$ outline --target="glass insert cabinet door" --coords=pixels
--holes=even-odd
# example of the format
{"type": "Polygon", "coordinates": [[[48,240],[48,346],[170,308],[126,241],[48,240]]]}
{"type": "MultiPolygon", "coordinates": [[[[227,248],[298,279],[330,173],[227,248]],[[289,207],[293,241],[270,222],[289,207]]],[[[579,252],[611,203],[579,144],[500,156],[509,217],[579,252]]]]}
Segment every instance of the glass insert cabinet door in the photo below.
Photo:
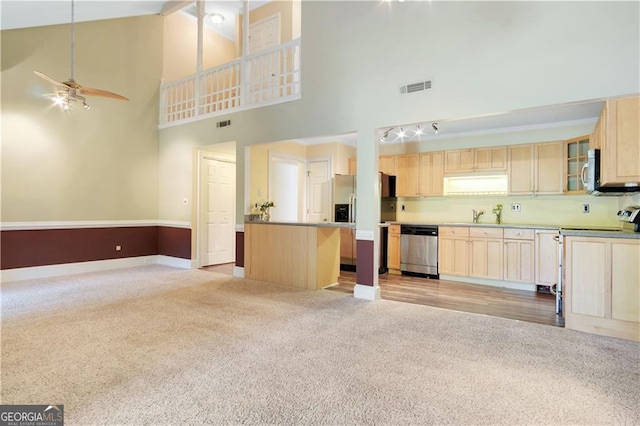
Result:
{"type": "Polygon", "coordinates": [[[581,178],[581,172],[583,164],[587,162],[587,155],[589,148],[589,135],[572,139],[566,141],[565,151],[566,155],[566,168],[567,172],[566,179],[566,193],[584,193],[584,187],[581,178]]]}

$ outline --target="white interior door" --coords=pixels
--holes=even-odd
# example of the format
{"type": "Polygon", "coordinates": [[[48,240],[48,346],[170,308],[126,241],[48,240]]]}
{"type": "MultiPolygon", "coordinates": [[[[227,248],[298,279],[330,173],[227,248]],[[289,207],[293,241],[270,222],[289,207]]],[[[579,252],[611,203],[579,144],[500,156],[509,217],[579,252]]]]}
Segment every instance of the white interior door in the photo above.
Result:
{"type": "Polygon", "coordinates": [[[308,196],[307,219],[308,222],[316,222],[331,221],[331,200],[330,161],[326,160],[309,161],[307,165],[308,196]]]}
{"type": "MultiPolygon", "coordinates": [[[[265,101],[278,96],[279,83],[281,64],[280,53],[276,51],[268,54],[251,57],[248,63],[250,83],[250,101],[255,103],[265,101]]],[[[258,22],[254,23],[249,26],[249,43],[248,47],[249,55],[255,54],[270,48],[280,45],[280,15],[277,14],[258,22]]]]}
{"type": "Polygon", "coordinates": [[[301,221],[302,219],[300,214],[302,205],[301,200],[304,198],[304,194],[300,192],[303,187],[300,183],[301,177],[306,174],[304,164],[298,160],[274,155],[270,155],[269,168],[269,199],[275,203],[275,207],[271,209],[270,215],[272,221],[301,221]]]}
{"type": "Polygon", "coordinates": [[[235,215],[235,164],[227,162],[204,158],[202,164],[202,206],[204,211],[202,215],[204,232],[201,232],[201,266],[229,263],[235,261],[235,236],[233,223],[235,215]]]}

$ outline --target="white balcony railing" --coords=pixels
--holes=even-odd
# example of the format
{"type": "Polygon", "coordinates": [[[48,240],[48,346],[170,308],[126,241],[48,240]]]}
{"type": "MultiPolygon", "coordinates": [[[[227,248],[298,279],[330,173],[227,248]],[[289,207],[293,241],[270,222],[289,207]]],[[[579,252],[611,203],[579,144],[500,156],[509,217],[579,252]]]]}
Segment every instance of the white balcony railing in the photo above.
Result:
{"type": "Polygon", "coordinates": [[[169,83],[162,84],[160,88],[160,114],[159,121],[160,127],[166,127],[200,119],[251,108],[290,101],[301,98],[300,45],[300,38],[292,41],[201,72],[169,83]]]}

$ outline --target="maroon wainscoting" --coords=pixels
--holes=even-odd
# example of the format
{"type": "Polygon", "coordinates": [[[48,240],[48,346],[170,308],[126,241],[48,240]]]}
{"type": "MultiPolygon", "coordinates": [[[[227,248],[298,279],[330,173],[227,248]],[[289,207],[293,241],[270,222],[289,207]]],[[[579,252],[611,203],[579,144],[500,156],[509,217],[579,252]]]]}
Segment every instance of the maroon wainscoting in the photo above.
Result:
{"type": "Polygon", "coordinates": [[[237,267],[244,267],[244,232],[236,232],[236,250],[235,248],[236,254],[235,252],[236,259],[235,263],[237,267]]]}
{"type": "Polygon", "coordinates": [[[144,256],[158,254],[158,226],[148,226],[146,227],[124,227],[90,228],[30,230],[10,230],[1,232],[0,263],[0,269],[9,269],[38,266],[144,256]],[[121,251],[116,251],[117,245],[121,246],[121,251]]]}
{"type": "Polygon", "coordinates": [[[356,280],[357,284],[373,286],[374,284],[374,241],[366,240],[356,240],[357,248],[356,273],[356,280]]]}
{"type": "Polygon", "coordinates": [[[158,254],[163,255],[186,259],[191,259],[191,229],[185,228],[181,228],[160,226],[158,229],[158,254]]]}

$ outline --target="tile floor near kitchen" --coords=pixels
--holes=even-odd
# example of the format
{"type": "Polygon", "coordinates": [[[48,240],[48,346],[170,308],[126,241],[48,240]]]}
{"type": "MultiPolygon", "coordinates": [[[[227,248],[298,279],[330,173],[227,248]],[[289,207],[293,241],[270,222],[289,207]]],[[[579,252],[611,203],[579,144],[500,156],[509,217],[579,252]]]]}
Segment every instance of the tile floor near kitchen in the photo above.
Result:
{"type": "MultiPolygon", "coordinates": [[[[381,274],[378,279],[383,299],[487,315],[556,326],[564,326],[564,320],[555,314],[555,296],[527,291],[480,285],[391,274],[381,274]]],[[[356,278],[355,272],[340,271],[339,283],[326,289],[330,291],[336,291],[352,294],[356,278]]],[[[233,272],[233,263],[206,267],[201,269],[231,275],[233,272]]]]}

